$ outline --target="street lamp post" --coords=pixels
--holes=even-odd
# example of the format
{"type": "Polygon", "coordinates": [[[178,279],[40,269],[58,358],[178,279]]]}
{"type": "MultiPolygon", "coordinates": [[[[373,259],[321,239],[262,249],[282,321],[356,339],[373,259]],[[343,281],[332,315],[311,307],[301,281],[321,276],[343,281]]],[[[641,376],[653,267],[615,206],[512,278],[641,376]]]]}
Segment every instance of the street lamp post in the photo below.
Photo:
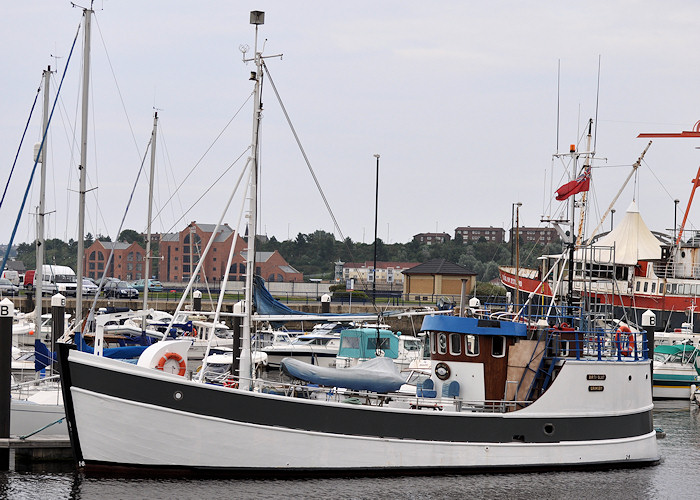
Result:
{"type": "Polygon", "coordinates": [[[677,219],[677,207],[680,200],[678,199],[674,199],[674,222],[673,235],[673,239],[674,245],[676,240],[677,219]]]}
{"type": "Polygon", "coordinates": [[[611,209],[611,216],[610,223],[611,221],[610,229],[612,232],[613,228],[614,216],[616,210],[615,209],[611,209]]]}
{"type": "Polygon", "coordinates": [[[378,191],[379,169],[379,164],[380,154],[373,154],[376,159],[376,180],[375,203],[375,220],[374,243],[374,252],[373,275],[373,285],[372,302],[374,306],[376,303],[376,286],[377,274],[376,270],[377,266],[377,232],[378,210],[378,191]]]}

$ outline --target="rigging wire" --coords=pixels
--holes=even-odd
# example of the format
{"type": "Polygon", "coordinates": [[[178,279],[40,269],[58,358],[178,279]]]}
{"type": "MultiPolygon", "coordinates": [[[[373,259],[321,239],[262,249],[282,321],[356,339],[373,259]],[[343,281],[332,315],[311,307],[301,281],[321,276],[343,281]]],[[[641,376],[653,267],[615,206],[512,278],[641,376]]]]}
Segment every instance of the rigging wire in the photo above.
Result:
{"type": "MultiPolygon", "coordinates": [[[[172,187],[174,188],[177,184],[173,167],[164,133],[162,123],[159,127],[159,131],[161,139],[161,143],[163,147],[159,148],[165,158],[165,164],[167,168],[165,172],[165,178],[167,186],[167,192],[172,192],[170,183],[172,179],[172,187]]],[[[164,227],[161,216],[162,211],[168,205],[170,208],[172,219],[176,217],[174,205],[175,204],[166,202],[166,203],[162,205],[162,209],[155,215],[161,220],[161,227],[164,227]]],[[[176,197],[179,205],[179,213],[183,213],[184,207],[180,195],[177,191],[169,197],[171,200],[176,197]]],[[[160,182],[156,185],[160,186],[160,182]]]]}
{"type": "Polygon", "coordinates": [[[250,149],[249,145],[224,172],[211,183],[210,185],[192,204],[173,224],[166,232],[169,232],[177,226],[177,225],[209,192],[236,164],[250,149]]]}
{"type": "MultiPolygon", "coordinates": [[[[343,233],[317,177],[305,151],[294,126],[278,91],[268,68],[264,60],[262,60],[262,66],[270,81],[270,83],[287,122],[291,130],[298,147],[301,153],[329,214],[333,222],[335,229],[341,238],[342,243],[352,260],[355,260],[353,253],[343,233]]],[[[374,300],[373,305],[375,312],[379,313],[380,311],[374,300]]],[[[366,284],[363,276],[359,276],[359,283],[366,284]]],[[[373,243],[376,245],[376,241],[373,243]]],[[[379,323],[379,319],[376,321],[379,323]]]]}
{"type": "MultiPolygon", "coordinates": [[[[243,108],[253,96],[252,92],[245,101],[241,105],[231,118],[219,133],[214,140],[205,151],[190,170],[178,186],[171,197],[171,199],[177,194],[194,171],[200,164],[206,156],[208,154],[243,108]]],[[[224,174],[230,170],[233,166],[250,148],[249,145],[244,152],[231,164],[217,180],[221,178],[224,174]]],[[[154,219],[160,215],[160,214],[170,203],[166,203],[154,216],[154,219]]],[[[213,188],[213,184],[204,192],[206,193],[213,188]]],[[[188,211],[192,209],[195,206],[193,204],[188,211]]],[[[184,217],[184,214],[178,221],[184,217]]],[[[197,201],[201,200],[200,196],[197,201]]]]}
{"type": "Polygon", "coordinates": [[[112,75],[113,79],[126,120],[132,137],[137,155],[138,157],[139,147],[127,110],[121,90],[118,83],[107,47],[102,34],[98,20],[98,16],[95,15],[94,19],[97,26],[99,35],[102,42],[102,46],[105,52],[106,59],[112,75]]]}
{"type": "MultiPolygon", "coordinates": [[[[39,155],[43,149],[48,133],[48,127],[51,122],[58,99],[58,95],[54,102],[48,119],[46,128],[43,133],[43,137],[36,156],[30,177],[16,221],[9,241],[7,247],[0,269],[4,269],[11,250],[14,239],[31,186],[38,162],[39,155]]],[[[59,87],[59,94],[61,89],[66,73],[77,39],[79,32],[79,28],[75,36],[64,72],[59,87]]]]}
{"type": "Polygon", "coordinates": [[[345,239],[343,233],[332,210],[325,194],[311,165],[307,155],[303,147],[296,131],[278,92],[268,68],[263,59],[262,65],[270,80],[271,85],[281,107],[283,113],[289,125],[308,168],[326,207],[333,221],[335,227],[344,242],[345,239]]]}
{"type": "MultiPolygon", "coordinates": [[[[137,175],[132,187],[117,233],[120,234],[124,225],[126,217],[132,202],[134,194],[144,167],[148,152],[152,143],[152,138],[151,136],[145,149],[137,175]]],[[[112,243],[112,247],[104,268],[102,276],[96,292],[87,318],[83,323],[84,326],[94,319],[94,313],[99,296],[104,284],[106,276],[113,258],[115,247],[112,243]]],[[[146,281],[146,286],[148,286],[148,281],[146,281]]]]}
{"type": "Polygon", "coordinates": [[[1,209],[5,199],[7,191],[15,169],[22,146],[32,117],[39,94],[41,90],[41,83],[40,83],[28,116],[26,124],[20,140],[14,161],[1,199],[0,200],[0,209],[1,209]]]}

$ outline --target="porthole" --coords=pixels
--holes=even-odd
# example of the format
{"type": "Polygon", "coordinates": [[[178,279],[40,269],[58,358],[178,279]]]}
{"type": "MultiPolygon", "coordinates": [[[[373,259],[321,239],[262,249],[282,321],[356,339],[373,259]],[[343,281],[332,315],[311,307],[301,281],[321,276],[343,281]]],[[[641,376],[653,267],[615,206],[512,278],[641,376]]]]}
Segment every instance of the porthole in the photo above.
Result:
{"type": "Polygon", "coordinates": [[[177,401],[181,401],[182,400],[184,396],[182,392],[181,391],[177,391],[173,394],[173,398],[177,401]]]}
{"type": "Polygon", "coordinates": [[[630,381],[632,380],[632,376],[630,374],[628,377],[629,382],[630,381]]]}
{"type": "Polygon", "coordinates": [[[441,380],[445,380],[449,378],[450,376],[450,369],[448,365],[445,363],[441,362],[436,364],[435,369],[435,373],[437,377],[441,380]]]}
{"type": "Polygon", "coordinates": [[[554,425],[550,423],[546,423],[543,428],[544,433],[549,436],[553,435],[555,430],[555,429],[554,425]]]}

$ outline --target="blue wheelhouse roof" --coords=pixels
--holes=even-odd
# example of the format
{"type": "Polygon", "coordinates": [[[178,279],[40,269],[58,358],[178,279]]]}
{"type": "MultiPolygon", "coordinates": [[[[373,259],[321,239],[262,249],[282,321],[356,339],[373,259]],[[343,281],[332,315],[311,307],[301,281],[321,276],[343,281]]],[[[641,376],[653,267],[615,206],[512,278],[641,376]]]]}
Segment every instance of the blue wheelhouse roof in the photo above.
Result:
{"type": "Polygon", "coordinates": [[[481,335],[502,336],[527,337],[526,324],[507,321],[480,319],[468,317],[461,317],[438,315],[425,317],[420,331],[429,331],[481,335]]]}

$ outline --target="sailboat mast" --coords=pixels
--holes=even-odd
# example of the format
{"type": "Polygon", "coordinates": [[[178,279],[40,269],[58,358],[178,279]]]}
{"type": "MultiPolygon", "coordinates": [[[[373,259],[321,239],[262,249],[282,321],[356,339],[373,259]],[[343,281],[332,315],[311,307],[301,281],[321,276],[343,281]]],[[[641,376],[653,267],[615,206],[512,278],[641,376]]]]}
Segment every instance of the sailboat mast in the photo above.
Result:
{"type": "MultiPolygon", "coordinates": [[[[144,312],[147,308],[148,294],[150,271],[151,251],[151,226],[152,214],[153,192],[155,164],[156,152],[157,124],[158,116],[157,111],[154,114],[153,129],[151,143],[151,158],[149,184],[148,216],[147,221],[146,246],[144,272],[143,307],[144,312]]],[[[146,315],[144,314],[142,321],[142,330],[146,331],[146,315]]]]}
{"type": "MultiPolygon", "coordinates": [[[[47,144],[45,139],[39,160],[41,164],[40,177],[40,193],[37,214],[36,262],[34,282],[34,286],[36,295],[35,308],[35,322],[36,328],[40,328],[42,315],[43,279],[44,246],[45,236],[45,203],[47,144]]],[[[43,73],[44,80],[43,99],[43,114],[42,137],[46,137],[47,133],[49,114],[49,93],[50,85],[51,67],[49,66],[43,73]]]]}
{"type": "Polygon", "coordinates": [[[76,326],[82,318],[82,280],[84,272],[84,232],[85,210],[86,179],[88,116],[89,103],[88,98],[89,92],[90,58],[91,16],[93,12],[91,9],[84,9],[85,18],[84,37],[83,72],[82,92],[81,156],[79,168],[79,211],[77,245],[77,267],[76,272],[77,278],[75,322],[76,326]]]}
{"type": "Polygon", "coordinates": [[[252,325],[252,312],[255,265],[255,252],[257,221],[257,205],[259,142],[259,131],[262,108],[261,97],[262,69],[262,55],[258,50],[258,26],[264,23],[264,12],[252,11],[250,17],[250,23],[255,25],[255,32],[254,59],[257,71],[250,78],[255,81],[251,163],[252,169],[250,188],[246,266],[245,313],[242,330],[240,364],[240,387],[246,389],[250,388],[250,381],[252,377],[252,367],[250,345],[252,325]]]}

